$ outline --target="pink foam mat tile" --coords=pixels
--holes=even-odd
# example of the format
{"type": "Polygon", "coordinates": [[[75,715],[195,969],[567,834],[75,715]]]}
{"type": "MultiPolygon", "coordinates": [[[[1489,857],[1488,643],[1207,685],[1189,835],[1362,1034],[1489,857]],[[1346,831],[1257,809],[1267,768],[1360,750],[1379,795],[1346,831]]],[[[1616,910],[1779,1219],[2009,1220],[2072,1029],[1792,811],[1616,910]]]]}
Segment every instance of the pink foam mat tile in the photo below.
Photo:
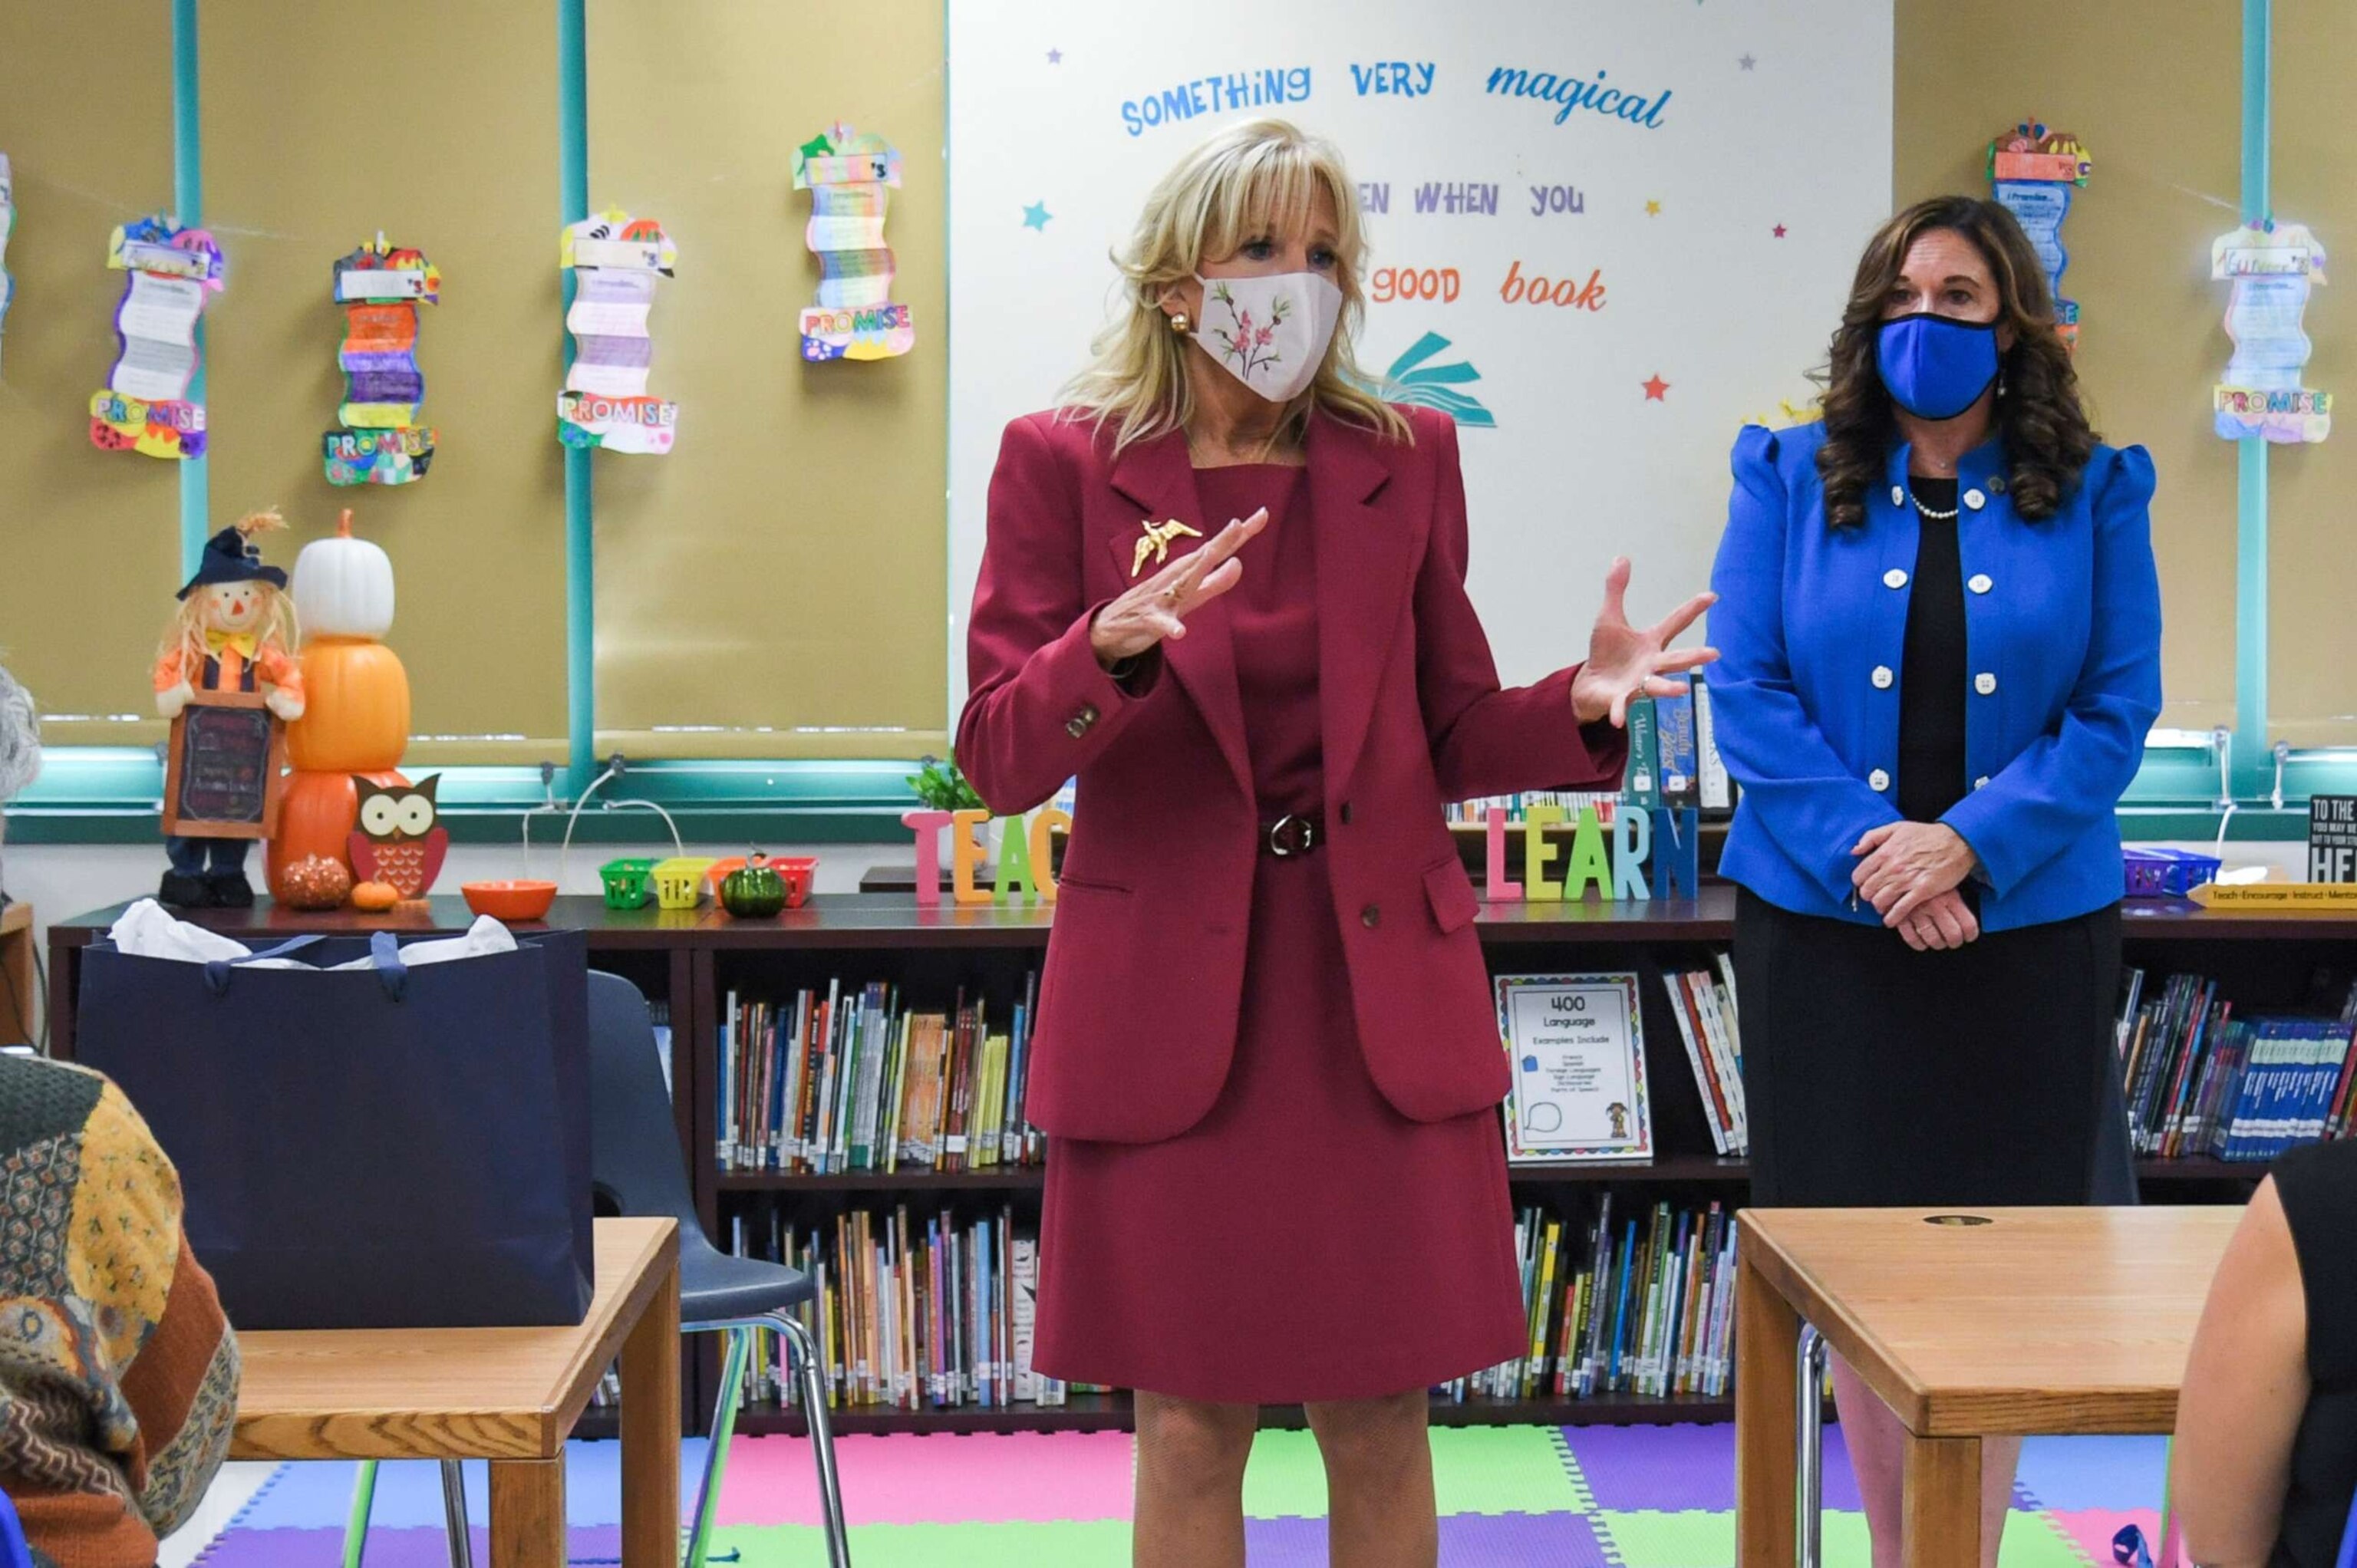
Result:
{"type": "Polygon", "coordinates": [[[2152,1508],[2124,1509],[2048,1509],[2044,1517],[2096,1568],[2114,1568],[2113,1538],[2126,1525],[2134,1524],[2140,1528],[2149,1547],[2157,1553],[2160,1540],[2159,1512],[2152,1508]]]}
{"type": "MultiPolygon", "coordinates": [[[[1131,1517],[1135,1442],[1126,1432],[904,1435],[847,1435],[836,1439],[837,1464],[848,1524],[1126,1520],[1131,1517]]],[[[763,1436],[735,1441],[716,1508],[716,1521],[731,1527],[818,1523],[821,1520],[814,1468],[807,1438],[763,1436]]]]}

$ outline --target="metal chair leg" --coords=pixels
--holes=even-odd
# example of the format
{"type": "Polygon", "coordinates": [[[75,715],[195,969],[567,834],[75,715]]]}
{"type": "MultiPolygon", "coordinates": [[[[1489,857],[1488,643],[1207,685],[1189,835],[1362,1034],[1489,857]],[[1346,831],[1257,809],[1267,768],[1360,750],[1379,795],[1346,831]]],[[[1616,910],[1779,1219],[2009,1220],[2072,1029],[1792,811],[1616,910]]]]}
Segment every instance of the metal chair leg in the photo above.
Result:
{"type": "Polygon", "coordinates": [[[1823,1386],[1827,1366],[1828,1348],[1817,1331],[1804,1322],[1800,1332],[1796,1366],[1797,1445],[1796,1551],[1797,1568],[1820,1568],[1822,1544],[1823,1456],[1823,1386]]]}
{"type": "Polygon", "coordinates": [[[373,1498],[378,1476],[378,1460],[364,1460],[357,1466],[351,1505],[348,1520],[342,1568],[362,1568],[367,1534],[372,1511],[373,1498]]]}
{"type": "Polygon", "coordinates": [[[711,1423],[711,1435],[686,1547],[685,1568],[705,1568],[714,1508],[724,1475],[751,1348],[751,1330],[739,1326],[724,1328],[724,1350],[720,1388],[711,1423]]]}
{"type": "Polygon", "coordinates": [[[451,1568],[472,1568],[471,1541],[468,1520],[464,1477],[461,1461],[446,1459],[440,1462],[448,1553],[451,1568]]]}
{"type": "Polygon", "coordinates": [[[814,1456],[832,1568],[850,1568],[850,1557],[829,1414],[825,1373],[813,1336],[800,1320],[779,1313],[769,1317],[780,1333],[801,1377],[804,1408],[814,1456]]]}

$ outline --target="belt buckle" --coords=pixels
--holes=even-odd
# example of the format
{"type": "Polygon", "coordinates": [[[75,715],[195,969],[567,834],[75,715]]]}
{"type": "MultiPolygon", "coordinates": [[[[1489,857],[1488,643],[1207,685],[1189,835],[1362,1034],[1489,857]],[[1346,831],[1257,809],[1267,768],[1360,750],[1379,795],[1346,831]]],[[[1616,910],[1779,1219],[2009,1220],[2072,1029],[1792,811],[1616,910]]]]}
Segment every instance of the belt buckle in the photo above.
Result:
{"type": "Polygon", "coordinates": [[[1278,858],[1286,858],[1307,852],[1315,846],[1316,832],[1314,823],[1308,818],[1288,812],[1276,820],[1268,829],[1266,842],[1270,854],[1278,858]]]}

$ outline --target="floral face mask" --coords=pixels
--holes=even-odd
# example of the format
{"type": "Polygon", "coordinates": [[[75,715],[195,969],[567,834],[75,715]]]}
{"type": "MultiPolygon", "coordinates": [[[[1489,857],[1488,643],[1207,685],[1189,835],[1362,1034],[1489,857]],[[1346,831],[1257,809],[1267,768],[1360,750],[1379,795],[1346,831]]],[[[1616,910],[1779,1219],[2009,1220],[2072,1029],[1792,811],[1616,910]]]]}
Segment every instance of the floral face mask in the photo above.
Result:
{"type": "Polygon", "coordinates": [[[1244,277],[1198,278],[1204,287],[1203,317],[1195,339],[1207,353],[1257,394],[1275,403],[1289,402],[1309,385],[1322,363],[1341,314],[1344,295],[1333,282],[1314,271],[1244,277]]]}

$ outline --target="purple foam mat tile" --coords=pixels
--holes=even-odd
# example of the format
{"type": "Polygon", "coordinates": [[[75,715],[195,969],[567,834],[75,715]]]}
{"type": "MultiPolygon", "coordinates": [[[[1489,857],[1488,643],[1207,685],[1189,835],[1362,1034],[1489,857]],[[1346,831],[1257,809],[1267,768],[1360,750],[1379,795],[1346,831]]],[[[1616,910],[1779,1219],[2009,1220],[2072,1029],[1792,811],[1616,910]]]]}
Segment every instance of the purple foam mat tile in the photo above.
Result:
{"type": "Polygon", "coordinates": [[[1448,1515],[1439,1520],[1440,1568],[1486,1568],[1490,1565],[1512,1563],[1518,1568],[1621,1568],[1615,1555],[1608,1549],[1587,1517],[1572,1513],[1448,1515]]]}
{"type": "MultiPolygon", "coordinates": [[[[356,1467],[350,1462],[305,1462],[285,1465],[233,1523],[259,1530],[341,1529],[349,1514],[356,1467]]],[[[569,1524],[578,1527],[620,1523],[620,1444],[616,1440],[571,1442],[566,1448],[566,1512],[569,1524]]],[[[444,1517],[439,1466],[431,1461],[393,1461],[382,1464],[371,1517],[373,1530],[440,1527],[444,1517]]],[[[695,1437],[683,1443],[680,1492],[683,1521],[689,1514],[708,1442],[695,1437]]],[[[463,1466],[470,1521],[481,1527],[489,1523],[489,1486],[486,1466],[479,1461],[463,1466]]]]}
{"type": "MultiPolygon", "coordinates": [[[[199,1560],[204,1568],[325,1568],[342,1561],[342,1530],[231,1530],[210,1545],[199,1560]]],[[[371,1530],[366,1548],[364,1568],[447,1568],[450,1558],[441,1529],[371,1530]]],[[[571,1563],[619,1561],[621,1538],[619,1525],[572,1529],[568,1533],[567,1556],[571,1563]]],[[[470,1530],[475,1563],[490,1562],[488,1530],[470,1530]]]]}
{"type": "Polygon", "coordinates": [[[2039,1509],[2067,1512],[2093,1509],[2130,1510],[2159,1508],[2165,1485],[2168,1438],[2160,1435],[2107,1437],[2030,1437],[2024,1441],[2016,1489],[2028,1495],[2039,1509]]]}
{"type": "MultiPolygon", "coordinates": [[[[1621,1568],[1586,1517],[1569,1513],[1522,1514],[1445,1514],[1439,1520],[1439,1568],[1495,1568],[1503,1563],[1519,1568],[1621,1568]]],[[[1245,1522],[1247,1558],[1254,1568],[1328,1568],[1328,1523],[1322,1519],[1248,1519],[1245,1522]]]]}
{"type": "MultiPolygon", "coordinates": [[[[1563,1427],[1563,1437],[1596,1509],[1615,1511],[1727,1511],[1735,1507],[1733,1426],[1722,1423],[1708,1425],[1622,1426],[1591,1425],[1563,1427]]],[[[1828,1509],[1857,1511],[1863,1507],[1838,1423],[1825,1427],[1823,1466],[1824,1505],[1828,1509]]]]}

